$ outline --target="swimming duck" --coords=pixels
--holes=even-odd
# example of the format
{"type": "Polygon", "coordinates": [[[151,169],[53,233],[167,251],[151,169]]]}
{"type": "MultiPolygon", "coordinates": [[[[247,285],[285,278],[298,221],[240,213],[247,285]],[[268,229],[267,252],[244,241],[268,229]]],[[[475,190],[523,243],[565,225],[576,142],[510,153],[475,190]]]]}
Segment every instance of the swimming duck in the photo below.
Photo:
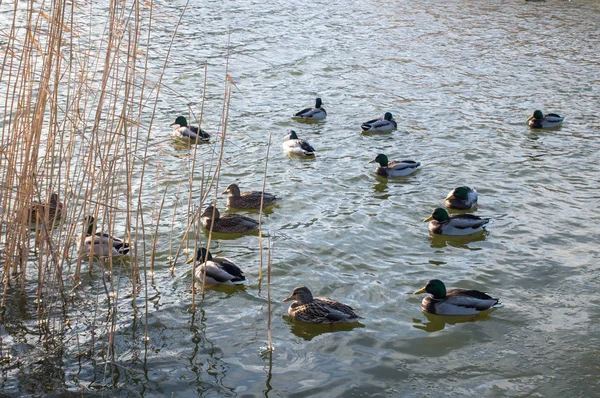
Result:
{"type": "Polygon", "coordinates": [[[210,230],[212,221],[212,228],[213,232],[228,233],[242,233],[257,230],[259,223],[253,219],[245,216],[234,214],[228,214],[221,216],[217,208],[211,205],[205,209],[201,216],[201,221],[205,229],[210,230]],[[214,222],[212,219],[214,213],[214,222]]]}
{"type": "Polygon", "coordinates": [[[467,235],[475,233],[482,230],[491,220],[487,218],[482,218],[469,214],[449,215],[445,209],[441,208],[436,208],[432,213],[430,217],[426,218],[423,222],[431,221],[429,225],[429,230],[431,233],[445,235],[467,235]]]}
{"type": "Polygon", "coordinates": [[[212,257],[211,253],[205,248],[197,248],[196,255],[188,260],[186,264],[192,263],[195,261],[201,264],[195,267],[194,276],[198,281],[202,281],[204,279],[206,284],[221,284],[236,285],[245,283],[246,277],[240,267],[230,260],[223,257],[212,257]]]}
{"type": "Polygon", "coordinates": [[[28,222],[33,230],[36,228],[36,224],[43,222],[47,219],[52,224],[63,215],[63,203],[59,202],[58,194],[52,192],[49,202],[33,202],[28,210],[28,222]]]}
{"type": "Polygon", "coordinates": [[[187,120],[184,116],[180,116],[169,126],[175,126],[172,132],[171,131],[171,136],[178,138],[193,141],[209,142],[211,136],[206,132],[200,128],[195,126],[188,126],[187,120]]]}
{"type": "Polygon", "coordinates": [[[297,120],[304,121],[321,120],[325,119],[327,115],[326,110],[322,106],[322,102],[321,98],[316,98],[315,104],[315,108],[306,108],[298,112],[292,116],[292,119],[297,120]]]}
{"type": "Polygon", "coordinates": [[[544,115],[541,110],[537,110],[527,119],[529,123],[529,127],[535,129],[554,128],[559,126],[563,123],[564,118],[557,114],[551,113],[544,115]]]}
{"type": "Polygon", "coordinates": [[[115,256],[124,256],[129,254],[130,248],[129,244],[120,239],[102,232],[95,233],[96,227],[96,219],[92,216],[88,215],[84,220],[84,230],[85,236],[77,242],[78,250],[81,256],[89,256],[90,252],[94,256],[102,257],[115,256]]]}
{"type": "Polygon", "coordinates": [[[433,314],[444,315],[475,315],[493,308],[499,308],[505,306],[497,299],[492,297],[487,294],[477,290],[472,290],[459,288],[455,288],[447,290],[443,282],[439,280],[435,279],[427,282],[426,286],[414,292],[414,294],[429,293],[432,295],[425,297],[422,301],[422,309],[426,312],[433,314]]]}
{"type": "Polygon", "coordinates": [[[302,139],[299,139],[295,131],[290,129],[288,136],[284,141],[282,145],[284,152],[289,155],[306,156],[314,156],[315,152],[314,148],[306,141],[302,139]]]}
{"type": "Polygon", "coordinates": [[[259,209],[261,205],[261,197],[264,207],[274,204],[278,198],[272,194],[260,191],[249,191],[241,193],[237,184],[230,184],[223,193],[232,195],[227,198],[227,206],[232,208],[245,209],[259,209]]]}
{"type": "Polygon", "coordinates": [[[324,324],[322,323],[349,322],[356,321],[362,317],[358,316],[351,307],[330,298],[319,297],[313,298],[312,294],[307,287],[301,286],[294,289],[291,296],[282,301],[286,302],[294,300],[288,309],[288,313],[293,319],[305,322],[324,324]]]}
{"type": "Polygon", "coordinates": [[[397,177],[410,175],[412,173],[421,168],[421,163],[416,161],[411,160],[395,161],[390,162],[385,154],[379,154],[369,163],[379,163],[379,165],[376,169],[376,174],[380,176],[387,177],[397,177]]]}
{"type": "Polygon", "coordinates": [[[469,210],[476,206],[478,199],[478,195],[476,190],[466,186],[462,186],[456,188],[451,191],[445,199],[445,207],[454,209],[463,210],[469,210]]]}
{"type": "Polygon", "coordinates": [[[394,130],[397,128],[397,123],[393,118],[392,113],[386,112],[383,119],[376,119],[370,120],[360,125],[363,131],[369,131],[386,132],[394,130]]]}

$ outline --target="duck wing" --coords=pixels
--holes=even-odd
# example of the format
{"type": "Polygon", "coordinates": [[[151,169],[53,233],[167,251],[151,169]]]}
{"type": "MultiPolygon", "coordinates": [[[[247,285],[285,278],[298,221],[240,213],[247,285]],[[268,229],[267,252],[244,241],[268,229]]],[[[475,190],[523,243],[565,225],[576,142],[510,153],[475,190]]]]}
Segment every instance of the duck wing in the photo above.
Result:
{"type": "MultiPolygon", "coordinates": [[[[119,254],[128,254],[130,249],[130,245],[126,242],[119,238],[110,235],[105,233],[98,232],[94,236],[94,245],[103,245],[107,246],[111,245],[119,254]]],[[[91,240],[89,243],[91,244],[91,240]]]]}
{"type": "Polygon", "coordinates": [[[195,134],[198,139],[203,140],[208,140],[210,139],[210,135],[207,132],[196,126],[189,126],[189,128],[191,131],[191,132],[195,134]]]}
{"type": "Polygon", "coordinates": [[[314,154],[315,150],[308,142],[303,140],[299,140],[298,144],[301,149],[303,150],[306,155],[310,155],[314,154]]]}
{"type": "Polygon", "coordinates": [[[484,311],[491,308],[497,304],[499,304],[499,299],[494,298],[483,292],[477,290],[473,290],[454,288],[447,291],[446,303],[453,304],[451,305],[467,308],[473,308],[479,311],[484,311]]]}
{"type": "Polygon", "coordinates": [[[416,161],[410,160],[404,160],[402,161],[393,161],[388,163],[388,167],[389,169],[398,170],[402,170],[415,168],[420,166],[421,164],[422,163],[416,161]]]}
{"type": "Polygon", "coordinates": [[[206,274],[207,279],[219,283],[225,283],[242,284],[246,279],[244,273],[237,265],[228,259],[218,257],[220,258],[214,258],[196,269],[195,274],[196,278],[200,280],[204,279],[204,272],[206,274]]]}
{"type": "Polygon", "coordinates": [[[467,229],[471,228],[474,229],[482,227],[488,224],[490,220],[489,218],[483,218],[469,214],[451,215],[447,223],[458,229],[467,229]]]}
{"type": "Polygon", "coordinates": [[[310,117],[307,115],[310,115],[311,111],[315,110],[313,109],[315,108],[305,108],[293,115],[296,117],[310,117]]]}

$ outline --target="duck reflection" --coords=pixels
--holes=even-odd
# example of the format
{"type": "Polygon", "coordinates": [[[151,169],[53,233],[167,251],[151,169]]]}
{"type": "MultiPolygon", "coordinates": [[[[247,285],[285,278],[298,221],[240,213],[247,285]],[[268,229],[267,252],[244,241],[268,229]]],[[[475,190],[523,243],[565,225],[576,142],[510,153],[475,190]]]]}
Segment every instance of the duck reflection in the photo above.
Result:
{"type": "Polygon", "coordinates": [[[462,235],[458,236],[448,235],[430,235],[430,246],[433,248],[443,248],[449,245],[454,247],[470,249],[471,250],[480,250],[480,248],[473,248],[469,247],[469,243],[471,243],[485,240],[489,233],[486,229],[471,235],[462,235]]]}
{"type": "Polygon", "coordinates": [[[317,336],[326,333],[330,333],[348,331],[358,328],[363,328],[366,326],[359,322],[345,323],[317,324],[308,323],[294,320],[290,317],[286,315],[281,316],[290,327],[291,332],[295,335],[307,341],[311,340],[317,336]]]}
{"type": "Polygon", "coordinates": [[[477,320],[481,320],[489,318],[489,314],[494,310],[490,310],[480,314],[459,316],[438,315],[425,312],[423,313],[427,319],[427,323],[422,320],[417,318],[413,318],[414,328],[423,330],[427,332],[434,332],[443,330],[446,326],[446,324],[453,325],[461,323],[474,322],[477,320]]]}

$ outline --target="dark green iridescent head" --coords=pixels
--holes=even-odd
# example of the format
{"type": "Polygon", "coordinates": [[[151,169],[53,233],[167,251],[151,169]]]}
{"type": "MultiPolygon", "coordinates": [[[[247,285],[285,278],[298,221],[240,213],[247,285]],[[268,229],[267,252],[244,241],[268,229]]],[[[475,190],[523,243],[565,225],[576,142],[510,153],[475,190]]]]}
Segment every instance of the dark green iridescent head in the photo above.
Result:
{"type": "Polygon", "coordinates": [[[385,167],[387,167],[389,162],[388,157],[384,154],[379,154],[369,163],[373,163],[375,162],[380,164],[380,166],[385,167]]]}
{"type": "Polygon", "coordinates": [[[453,195],[456,199],[462,200],[466,200],[468,199],[469,189],[468,187],[463,186],[461,187],[455,188],[453,195]]]}
{"type": "Polygon", "coordinates": [[[391,112],[386,112],[384,116],[384,120],[391,121],[393,118],[393,116],[391,112]]]}
{"type": "Polygon", "coordinates": [[[196,261],[203,263],[207,261],[212,260],[212,256],[210,252],[204,247],[202,247],[197,249],[196,261]]]}
{"type": "Polygon", "coordinates": [[[87,225],[87,235],[90,236],[94,234],[95,224],[95,219],[93,216],[89,215],[88,215],[85,220],[85,221],[87,225]]]}
{"type": "Polygon", "coordinates": [[[322,102],[321,98],[316,98],[315,104],[315,108],[321,108],[322,104],[322,102]]]}
{"type": "Polygon", "coordinates": [[[298,137],[295,131],[294,130],[290,130],[289,132],[288,139],[298,139],[298,137]]]}
{"type": "Polygon", "coordinates": [[[436,208],[432,213],[430,217],[423,221],[426,221],[435,220],[439,222],[444,222],[449,220],[449,215],[447,211],[443,208],[436,208]]]}
{"type": "Polygon", "coordinates": [[[418,294],[426,292],[432,295],[436,299],[442,299],[446,297],[446,288],[443,282],[437,279],[433,279],[428,281],[424,288],[423,288],[413,293],[418,294]]]}
{"type": "Polygon", "coordinates": [[[175,122],[174,122],[170,125],[178,125],[181,127],[185,127],[189,124],[187,124],[187,120],[184,116],[180,116],[176,118],[175,122]]]}
{"type": "Polygon", "coordinates": [[[533,114],[533,118],[537,120],[545,118],[544,117],[544,115],[542,111],[540,110],[535,110],[533,114]]]}

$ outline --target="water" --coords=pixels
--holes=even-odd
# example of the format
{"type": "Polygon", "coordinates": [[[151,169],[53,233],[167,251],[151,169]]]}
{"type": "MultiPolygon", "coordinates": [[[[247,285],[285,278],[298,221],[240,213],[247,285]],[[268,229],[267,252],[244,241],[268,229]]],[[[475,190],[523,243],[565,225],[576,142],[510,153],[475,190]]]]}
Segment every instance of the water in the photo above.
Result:
{"type": "MultiPolygon", "coordinates": [[[[599,313],[597,300],[599,151],[599,68],[598,1],[550,1],[542,3],[515,2],[276,2],[204,2],[188,7],[168,64],[151,136],[149,168],[162,164],[161,188],[170,190],[163,220],[174,218],[177,232],[186,230],[188,213],[171,198],[187,196],[177,190],[189,165],[186,151],[163,143],[175,116],[200,107],[205,61],[209,63],[203,129],[219,131],[229,31],[229,73],[234,82],[220,190],[236,181],[242,190],[261,189],[267,138],[272,136],[266,188],[284,199],[264,220],[274,244],[272,286],[272,367],[266,353],[266,284],[257,282],[259,263],[257,237],[213,241],[212,253],[232,258],[244,267],[250,281],[243,289],[210,289],[196,315],[190,314],[190,273],[181,259],[173,277],[169,271],[169,223],[160,224],[153,283],[149,283],[148,350],[144,351],[144,293],[133,303],[123,287],[115,330],[115,365],[106,365],[107,354],[99,351],[95,361],[75,358],[77,335],[85,342],[92,321],[107,326],[108,312],[100,282],[88,275],[84,282],[101,302],[99,313],[86,313],[64,334],[69,344],[45,373],[41,361],[3,371],[3,388],[12,395],[40,392],[35,375],[55,375],[49,392],[59,395],[66,391],[128,396],[329,396],[416,397],[431,396],[542,397],[595,395],[598,388],[599,313]],[[451,286],[481,289],[501,299],[506,307],[474,322],[444,322],[420,312],[421,297],[410,294],[435,277],[451,286]],[[487,234],[474,238],[431,238],[423,221],[452,188],[461,185],[475,186],[481,195],[477,215],[494,218],[487,234]],[[365,319],[358,327],[323,328],[291,323],[282,300],[298,285],[308,285],[314,294],[336,298],[354,307],[365,319]],[[411,177],[386,180],[376,178],[370,159],[383,152],[393,159],[411,158],[423,162],[423,169],[411,177]],[[280,142],[291,128],[318,150],[315,160],[288,159],[281,153],[280,142]],[[524,120],[537,108],[567,117],[560,130],[529,131],[524,120]],[[391,134],[361,135],[359,124],[391,110],[400,128],[391,134]],[[320,95],[329,114],[326,122],[308,125],[291,121],[290,114],[312,104],[320,95]]],[[[183,3],[156,4],[150,67],[158,71],[183,3]]],[[[8,318],[5,339],[21,357],[39,350],[39,341],[10,331],[8,318]]],[[[197,160],[209,167],[214,147],[202,145],[197,160]]],[[[108,327],[102,326],[98,340],[106,339],[108,327]]],[[[151,203],[155,190],[149,188],[144,197],[151,203]]],[[[127,287],[127,268],[119,279],[127,287]]],[[[217,203],[224,212],[224,198],[217,203]]]]}

